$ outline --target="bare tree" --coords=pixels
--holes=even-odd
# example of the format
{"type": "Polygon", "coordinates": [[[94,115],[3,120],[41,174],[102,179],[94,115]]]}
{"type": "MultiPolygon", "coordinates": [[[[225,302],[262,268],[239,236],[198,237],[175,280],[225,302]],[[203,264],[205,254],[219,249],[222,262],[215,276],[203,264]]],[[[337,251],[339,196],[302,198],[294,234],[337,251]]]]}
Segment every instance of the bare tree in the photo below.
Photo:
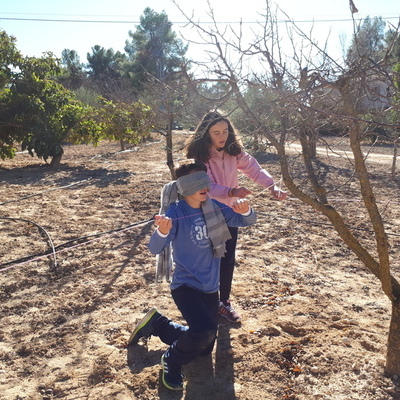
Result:
{"type": "Polygon", "coordinates": [[[165,140],[165,145],[166,163],[170,171],[172,179],[175,179],[175,166],[177,160],[174,160],[174,141],[173,136],[178,134],[185,127],[187,130],[192,124],[190,118],[193,109],[192,105],[196,98],[195,94],[188,85],[187,80],[182,78],[180,72],[177,72],[175,77],[169,77],[170,79],[165,79],[161,80],[153,77],[149,77],[146,89],[142,91],[140,97],[145,103],[149,105],[154,113],[154,117],[152,121],[154,128],[165,140]]]}
{"type": "MultiPolygon", "coordinates": [[[[388,57],[383,56],[381,60],[366,63],[364,59],[349,66],[330,57],[325,43],[321,46],[294,23],[288,23],[286,34],[294,52],[289,55],[283,51],[283,41],[280,35],[277,14],[280,10],[272,10],[271,3],[267,0],[265,14],[259,25],[259,34],[254,30],[251,38],[241,28],[220,31],[210,6],[211,25],[207,27],[196,23],[192,17],[186,15],[187,20],[196,27],[204,43],[208,45],[209,60],[198,63],[205,68],[204,75],[200,80],[209,79],[218,80],[227,84],[243,114],[251,121],[257,134],[273,146],[278,156],[284,183],[293,195],[328,219],[342,240],[362,262],[380,281],[383,291],[392,303],[392,315],[388,341],[386,371],[390,374],[400,374],[400,286],[391,272],[391,264],[388,238],[372,184],[362,144],[369,126],[380,122],[364,118],[364,112],[373,98],[379,105],[386,101],[388,107],[391,99],[386,96],[394,89],[388,57]],[[374,233],[375,243],[366,242],[351,226],[348,215],[338,209],[330,199],[331,195],[344,188],[349,189],[349,181],[356,181],[359,187],[350,193],[362,197],[364,215],[374,233]],[[318,133],[325,129],[335,130],[347,139],[353,155],[352,159],[342,159],[351,173],[345,177],[340,176],[334,169],[317,160],[316,143],[323,144],[324,140],[318,133]],[[268,90],[272,97],[269,109],[251,107],[246,97],[246,92],[250,86],[257,87],[262,91],[268,90]],[[293,141],[301,143],[300,157],[292,154],[288,149],[293,141]],[[377,92],[375,83],[384,81],[387,86],[386,94],[377,92]]],[[[400,128],[398,124],[385,124],[392,129],[400,128]]],[[[284,20],[290,20],[286,14],[284,20]]]]}

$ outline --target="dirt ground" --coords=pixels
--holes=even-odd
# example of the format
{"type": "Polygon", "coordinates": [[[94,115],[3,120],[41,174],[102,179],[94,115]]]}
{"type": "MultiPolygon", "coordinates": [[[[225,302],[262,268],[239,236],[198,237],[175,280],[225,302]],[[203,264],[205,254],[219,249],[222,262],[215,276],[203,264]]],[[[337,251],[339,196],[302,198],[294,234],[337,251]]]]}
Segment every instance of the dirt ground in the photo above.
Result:
{"type": "MultiPolygon", "coordinates": [[[[158,212],[160,188],[170,180],[168,169],[163,161],[165,143],[156,140],[119,153],[118,144],[105,142],[98,146],[66,146],[61,169],[54,170],[27,154],[20,154],[13,160],[0,161],[0,296],[1,312],[0,335],[0,400],[105,399],[272,400],[379,400],[400,399],[400,378],[385,376],[384,371],[390,304],[377,281],[345,246],[324,218],[294,198],[279,203],[243,176],[241,183],[254,191],[250,201],[259,216],[257,224],[240,231],[232,300],[244,319],[239,326],[220,320],[217,344],[212,356],[197,360],[185,366],[186,386],[183,393],[170,392],[159,383],[160,358],[166,347],[156,336],[127,350],[126,342],[135,323],[153,306],[177,322],[182,321],[169,293],[168,282],[156,283],[154,258],[147,249],[148,239],[154,228],[149,220],[158,212]],[[43,257],[39,254],[51,247],[51,241],[57,254],[43,257]]],[[[344,158],[325,157],[320,173],[335,171],[345,183],[334,186],[330,198],[368,248],[373,248],[374,239],[359,199],[358,185],[344,158]]],[[[394,275],[399,273],[399,229],[400,215],[399,180],[389,180],[389,163],[371,161],[372,180],[389,235],[394,275]]],[[[281,176],[273,153],[258,153],[259,162],[276,178],[281,176]]],[[[185,135],[181,133],[174,138],[178,149],[185,135]]]]}

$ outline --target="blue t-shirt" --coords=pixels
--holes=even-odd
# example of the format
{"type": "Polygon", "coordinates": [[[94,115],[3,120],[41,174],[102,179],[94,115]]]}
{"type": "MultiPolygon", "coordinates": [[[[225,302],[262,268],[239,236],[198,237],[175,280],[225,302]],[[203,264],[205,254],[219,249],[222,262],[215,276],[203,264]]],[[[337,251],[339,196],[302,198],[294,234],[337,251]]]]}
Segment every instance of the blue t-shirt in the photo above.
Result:
{"type": "MultiPolygon", "coordinates": [[[[173,251],[173,258],[175,266],[171,284],[171,289],[175,289],[180,286],[186,285],[206,293],[213,293],[219,290],[220,264],[220,258],[214,257],[212,243],[208,236],[205,219],[201,208],[192,208],[185,200],[181,200],[177,203],[171,204],[165,214],[172,219],[173,226],[167,237],[162,237],[156,230],[152,235],[148,246],[150,251],[154,254],[160,253],[164,247],[172,243],[173,251]]],[[[211,200],[220,207],[228,226],[233,227],[241,227],[253,224],[256,220],[256,216],[253,211],[247,216],[235,213],[233,209],[215,200],[211,200]]]]}

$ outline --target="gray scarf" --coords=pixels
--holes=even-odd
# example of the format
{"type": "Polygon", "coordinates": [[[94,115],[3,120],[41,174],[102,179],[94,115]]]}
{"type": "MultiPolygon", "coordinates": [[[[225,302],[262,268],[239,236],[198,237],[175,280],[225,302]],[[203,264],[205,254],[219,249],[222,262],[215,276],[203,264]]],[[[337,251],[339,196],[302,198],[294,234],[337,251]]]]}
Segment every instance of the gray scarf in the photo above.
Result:
{"type": "MultiPolygon", "coordinates": [[[[172,254],[172,245],[164,248],[161,253],[156,256],[156,282],[161,282],[164,277],[167,282],[171,281],[170,280],[172,267],[173,263],[172,254]]],[[[164,186],[161,193],[160,206],[159,214],[164,215],[168,207],[171,203],[175,203],[178,199],[178,194],[176,186],[176,181],[172,181],[164,186]]]]}
{"type": "Polygon", "coordinates": [[[204,214],[208,233],[208,235],[213,245],[213,249],[214,257],[220,258],[223,257],[226,251],[226,241],[232,238],[221,210],[218,205],[214,201],[213,203],[208,195],[206,201],[202,203],[201,207],[204,214]]]}
{"type": "MultiPolygon", "coordinates": [[[[162,189],[160,214],[164,214],[170,204],[177,201],[178,197],[178,193],[184,197],[191,195],[204,188],[210,189],[210,180],[206,172],[199,171],[181,177],[165,185],[162,189]]],[[[201,205],[202,210],[205,218],[208,234],[213,246],[214,257],[222,258],[226,251],[225,243],[231,236],[223,215],[218,205],[208,197],[201,205]]],[[[168,245],[157,257],[157,262],[156,281],[161,281],[164,277],[168,282],[170,280],[172,265],[172,248],[168,245]]]]}

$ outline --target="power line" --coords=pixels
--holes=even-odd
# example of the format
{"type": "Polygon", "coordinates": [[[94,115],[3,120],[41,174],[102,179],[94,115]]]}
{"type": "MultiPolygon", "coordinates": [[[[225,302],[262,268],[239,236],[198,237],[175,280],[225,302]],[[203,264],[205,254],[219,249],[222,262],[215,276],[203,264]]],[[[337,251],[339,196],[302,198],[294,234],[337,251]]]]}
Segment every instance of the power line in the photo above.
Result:
{"type": "MultiPolygon", "coordinates": [[[[140,21],[136,20],[106,20],[72,19],[63,19],[41,18],[32,18],[10,17],[0,17],[0,21],[16,21],[39,22],[54,22],[77,23],[85,23],[130,24],[140,24],[140,21]]],[[[277,20],[277,23],[294,23],[298,24],[303,23],[316,23],[339,22],[349,22],[353,21],[353,18],[344,18],[340,19],[325,19],[293,20],[287,19],[277,20]]],[[[262,22],[258,21],[243,21],[240,20],[236,21],[196,21],[195,24],[233,24],[258,24],[262,22]]],[[[384,20],[398,20],[400,17],[380,17],[384,20]]],[[[176,21],[172,24],[188,24],[188,21],[176,21]]],[[[357,21],[361,21],[362,17],[358,19],[354,19],[357,21]]]]}
{"type": "Polygon", "coordinates": [[[57,16],[64,17],[68,16],[81,17],[109,17],[107,18],[114,17],[132,17],[132,15],[122,14],[118,15],[117,13],[116,15],[110,14],[88,14],[66,13],[50,13],[24,12],[3,12],[0,14],[9,15],[20,15],[24,16],[26,15],[47,16],[57,16]]]}
{"type": "Polygon", "coordinates": [[[129,21],[107,20],[92,20],[70,19],[58,19],[36,18],[24,18],[4,17],[0,17],[0,21],[4,20],[5,21],[17,21],[40,22],[56,22],[79,23],[106,23],[129,24],[138,24],[141,22],[139,21],[129,21]]]}
{"type": "MultiPolygon", "coordinates": [[[[67,16],[84,17],[125,17],[123,18],[135,16],[134,15],[120,14],[91,14],[69,13],[61,13],[27,12],[1,12],[1,14],[8,15],[19,15],[24,16],[28,15],[45,16],[56,16],[63,17],[67,16]]],[[[392,15],[398,17],[399,17],[399,13],[394,13],[386,12],[381,16],[385,15],[387,16],[392,15]]],[[[360,14],[360,13],[357,15],[367,15],[369,14],[365,13],[360,14]]]]}

